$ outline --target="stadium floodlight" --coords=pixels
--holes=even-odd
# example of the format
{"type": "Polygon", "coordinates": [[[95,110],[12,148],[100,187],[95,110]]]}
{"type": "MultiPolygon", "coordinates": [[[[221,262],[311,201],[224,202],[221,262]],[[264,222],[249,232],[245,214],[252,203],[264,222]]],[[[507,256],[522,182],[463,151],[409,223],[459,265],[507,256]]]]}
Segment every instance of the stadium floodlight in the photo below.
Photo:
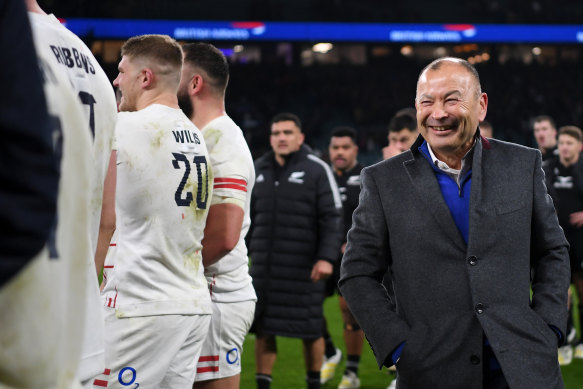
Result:
{"type": "Polygon", "coordinates": [[[333,44],[331,43],[317,43],[312,47],[312,51],[324,54],[328,52],[333,48],[333,44]]]}

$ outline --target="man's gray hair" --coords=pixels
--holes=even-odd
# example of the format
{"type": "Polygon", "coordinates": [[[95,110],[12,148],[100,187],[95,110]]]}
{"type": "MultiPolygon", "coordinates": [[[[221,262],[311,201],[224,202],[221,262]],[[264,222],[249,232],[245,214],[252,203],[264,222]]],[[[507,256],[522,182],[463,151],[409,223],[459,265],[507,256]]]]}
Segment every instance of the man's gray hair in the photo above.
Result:
{"type": "Polygon", "coordinates": [[[418,79],[418,83],[421,78],[427,71],[431,70],[435,71],[440,69],[443,64],[449,63],[453,63],[461,65],[463,67],[472,75],[476,82],[477,87],[476,94],[478,98],[482,93],[480,80],[478,72],[472,64],[465,60],[460,58],[454,57],[442,57],[433,61],[424,68],[420,73],[418,79]]]}

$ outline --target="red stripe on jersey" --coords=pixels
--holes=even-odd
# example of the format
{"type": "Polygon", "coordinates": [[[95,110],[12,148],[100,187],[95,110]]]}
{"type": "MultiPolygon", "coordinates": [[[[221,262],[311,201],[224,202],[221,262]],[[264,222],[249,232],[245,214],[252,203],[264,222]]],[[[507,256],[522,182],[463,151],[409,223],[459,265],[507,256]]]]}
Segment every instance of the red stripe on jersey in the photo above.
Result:
{"type": "Polygon", "coordinates": [[[212,282],[210,282],[208,286],[209,286],[209,290],[211,297],[213,294],[213,287],[216,283],[216,276],[213,272],[213,278],[212,282]]]}
{"type": "Polygon", "coordinates": [[[110,243],[110,247],[115,247],[118,245],[115,243],[110,243]]]}
{"type": "Polygon", "coordinates": [[[106,375],[110,375],[110,371],[111,373],[110,369],[105,369],[103,373],[101,374],[106,375]]]}
{"type": "Polygon", "coordinates": [[[234,189],[239,190],[245,192],[247,192],[247,188],[239,185],[233,184],[215,184],[214,187],[214,189],[223,189],[221,188],[230,189],[234,189]]]}
{"type": "Polygon", "coordinates": [[[197,373],[215,372],[219,371],[219,367],[217,366],[209,366],[207,367],[203,367],[197,368],[197,373]]]}
{"type": "Polygon", "coordinates": [[[247,186],[247,182],[245,180],[232,178],[215,178],[214,181],[214,183],[233,183],[238,184],[243,186],[247,186]]]}
{"type": "Polygon", "coordinates": [[[108,386],[108,382],[103,380],[95,379],[93,385],[95,386],[106,387],[108,386]]]}
{"type": "Polygon", "coordinates": [[[217,355],[210,355],[208,356],[200,356],[198,362],[219,361],[219,356],[217,355]]]}
{"type": "Polygon", "coordinates": [[[108,266],[104,266],[104,268],[109,269],[111,269],[115,267],[112,265],[106,265],[108,266]]]}
{"type": "Polygon", "coordinates": [[[110,307],[111,307],[112,299],[110,298],[108,298],[108,302],[107,306],[110,307]]]}
{"type": "Polygon", "coordinates": [[[116,306],[116,302],[118,294],[117,288],[115,288],[116,292],[114,299],[113,305],[114,309],[116,306]]]}

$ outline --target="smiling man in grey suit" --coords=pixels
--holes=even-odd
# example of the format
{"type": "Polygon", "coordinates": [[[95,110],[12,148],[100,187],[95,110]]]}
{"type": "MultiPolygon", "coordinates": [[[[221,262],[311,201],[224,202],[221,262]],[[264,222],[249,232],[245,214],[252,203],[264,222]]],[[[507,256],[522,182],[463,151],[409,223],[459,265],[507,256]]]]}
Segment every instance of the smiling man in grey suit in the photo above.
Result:
{"type": "Polygon", "coordinates": [[[379,366],[398,366],[398,389],[453,388],[563,388],[557,359],[557,346],[563,342],[567,317],[567,291],[569,283],[568,245],[558,224],[552,202],[546,192],[540,152],[525,147],[479,137],[478,124],[486,117],[488,98],[481,90],[478,73],[469,62],[455,58],[440,58],[429,65],[420,73],[415,100],[420,137],[410,150],[362,171],[360,202],[355,212],[341,271],[340,288],[372,347],[379,366]],[[391,303],[380,281],[388,267],[392,277],[396,302],[391,303]]]}

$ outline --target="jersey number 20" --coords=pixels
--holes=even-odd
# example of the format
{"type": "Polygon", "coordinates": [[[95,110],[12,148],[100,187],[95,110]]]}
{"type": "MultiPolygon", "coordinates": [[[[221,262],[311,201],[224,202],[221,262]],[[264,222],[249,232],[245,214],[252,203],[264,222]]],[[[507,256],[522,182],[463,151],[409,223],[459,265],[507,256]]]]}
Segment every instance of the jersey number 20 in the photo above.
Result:
{"type": "MultiPolygon", "coordinates": [[[[194,156],[193,161],[196,168],[197,180],[198,185],[196,187],[196,205],[198,209],[206,209],[208,197],[208,165],[205,156],[194,156]],[[203,191],[204,193],[204,200],[203,197],[203,191]]],[[[175,169],[180,169],[180,162],[184,163],[185,171],[181,181],[175,193],[175,200],[177,205],[180,206],[189,207],[193,199],[193,193],[187,190],[183,199],[183,195],[184,190],[191,171],[191,165],[186,155],[178,153],[172,153],[174,157],[172,163],[175,169]]]]}

